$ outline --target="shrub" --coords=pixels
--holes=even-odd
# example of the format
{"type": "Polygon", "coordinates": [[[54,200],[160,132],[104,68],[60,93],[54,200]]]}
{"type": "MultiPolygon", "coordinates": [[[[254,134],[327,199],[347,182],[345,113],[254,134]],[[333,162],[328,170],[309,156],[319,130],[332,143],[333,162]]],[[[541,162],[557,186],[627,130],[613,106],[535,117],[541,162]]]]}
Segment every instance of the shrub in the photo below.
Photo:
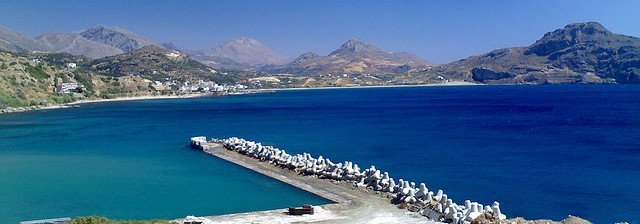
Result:
{"type": "Polygon", "coordinates": [[[90,75],[82,73],[75,73],[73,78],[83,85],[90,94],[91,94],[94,92],[94,88],[90,75]]]}
{"type": "Polygon", "coordinates": [[[3,92],[0,92],[0,108],[9,107],[18,107],[27,106],[27,103],[26,103],[18,98],[12,96],[3,92]]]}
{"type": "Polygon", "coordinates": [[[59,73],[55,74],[56,79],[57,78],[59,78],[63,81],[61,82],[70,82],[70,81],[69,77],[65,74],[61,73],[59,73]]]}
{"type": "Polygon", "coordinates": [[[28,65],[26,65],[26,71],[33,77],[37,79],[43,79],[48,78],[51,76],[45,72],[44,71],[40,66],[36,67],[28,65]]]}

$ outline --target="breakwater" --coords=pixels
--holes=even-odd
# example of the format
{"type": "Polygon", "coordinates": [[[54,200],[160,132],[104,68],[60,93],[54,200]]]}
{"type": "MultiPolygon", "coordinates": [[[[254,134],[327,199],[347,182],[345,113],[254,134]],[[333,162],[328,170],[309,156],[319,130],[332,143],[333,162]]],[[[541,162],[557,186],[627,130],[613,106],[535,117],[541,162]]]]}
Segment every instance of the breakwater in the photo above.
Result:
{"type": "Polygon", "coordinates": [[[503,220],[507,217],[501,212],[499,203],[495,202],[491,205],[484,205],[466,199],[462,205],[456,203],[445,194],[443,190],[432,191],[428,189],[425,183],[416,184],[407,180],[400,179],[396,181],[388,172],[384,172],[373,166],[363,170],[358,164],[348,161],[334,163],[328,158],[321,156],[316,158],[307,153],[291,155],[284,150],[271,146],[264,146],[260,143],[234,137],[226,139],[214,139],[208,142],[206,137],[192,137],[191,146],[196,149],[205,150],[213,146],[209,143],[220,144],[227,150],[268,163],[277,167],[308,176],[312,176],[322,179],[328,179],[340,183],[346,183],[356,187],[380,193],[390,199],[390,203],[397,204],[404,208],[435,221],[454,223],[469,223],[479,217],[487,219],[503,220]]]}

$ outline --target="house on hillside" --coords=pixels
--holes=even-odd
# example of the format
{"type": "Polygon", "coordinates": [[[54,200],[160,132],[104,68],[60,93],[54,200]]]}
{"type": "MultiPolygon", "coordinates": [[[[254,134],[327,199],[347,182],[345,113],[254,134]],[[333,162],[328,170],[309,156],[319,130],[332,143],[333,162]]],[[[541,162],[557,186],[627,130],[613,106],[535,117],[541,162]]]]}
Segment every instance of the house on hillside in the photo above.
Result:
{"type": "Polygon", "coordinates": [[[85,89],[83,85],[81,84],[71,82],[69,83],[60,83],[60,84],[56,86],[56,92],[59,94],[63,93],[81,92],[85,91],[85,89]]]}

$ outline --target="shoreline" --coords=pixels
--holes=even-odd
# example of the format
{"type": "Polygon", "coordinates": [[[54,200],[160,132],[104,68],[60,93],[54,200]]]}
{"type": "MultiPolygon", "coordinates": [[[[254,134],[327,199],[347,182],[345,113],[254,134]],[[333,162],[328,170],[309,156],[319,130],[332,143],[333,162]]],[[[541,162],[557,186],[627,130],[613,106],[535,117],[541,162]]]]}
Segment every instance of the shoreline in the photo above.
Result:
{"type": "Polygon", "coordinates": [[[485,84],[481,84],[459,81],[454,81],[454,82],[431,84],[407,85],[391,85],[369,86],[356,86],[334,87],[305,87],[283,88],[279,88],[257,89],[245,92],[221,94],[221,95],[213,93],[201,93],[177,95],[155,95],[118,97],[110,99],[100,99],[80,100],[68,103],[56,105],[44,106],[16,107],[11,107],[0,109],[0,115],[5,114],[17,113],[31,111],[58,109],[71,108],[82,104],[97,103],[114,102],[127,101],[148,100],[171,99],[180,99],[230,95],[241,95],[266,92],[275,91],[315,90],[336,89],[353,89],[376,88],[395,88],[418,87],[458,86],[481,86],[485,84]]]}
{"type": "Polygon", "coordinates": [[[261,89],[259,90],[272,91],[281,91],[304,90],[312,90],[335,89],[355,89],[378,88],[396,88],[419,87],[430,87],[453,86],[483,86],[487,84],[474,83],[461,81],[452,81],[454,82],[442,83],[430,84],[426,84],[408,85],[410,84],[402,85],[384,85],[362,86],[352,86],[318,87],[303,87],[281,88],[277,88],[261,89]]]}
{"type": "Polygon", "coordinates": [[[115,102],[125,101],[148,100],[171,99],[195,98],[202,97],[215,96],[215,94],[209,93],[199,93],[195,94],[173,95],[159,95],[155,96],[151,95],[145,96],[136,96],[118,97],[110,99],[86,99],[57,105],[43,106],[17,107],[11,107],[0,110],[0,115],[5,114],[18,113],[23,112],[44,110],[61,109],[69,108],[78,106],[82,104],[96,103],[115,102]]]}
{"type": "Polygon", "coordinates": [[[118,97],[111,99],[104,99],[84,100],[80,100],[65,104],[63,105],[70,106],[92,103],[116,102],[123,101],[128,101],[147,100],[170,99],[196,98],[201,97],[215,96],[215,94],[209,93],[198,93],[196,94],[173,95],[143,96],[123,97],[118,97]]]}

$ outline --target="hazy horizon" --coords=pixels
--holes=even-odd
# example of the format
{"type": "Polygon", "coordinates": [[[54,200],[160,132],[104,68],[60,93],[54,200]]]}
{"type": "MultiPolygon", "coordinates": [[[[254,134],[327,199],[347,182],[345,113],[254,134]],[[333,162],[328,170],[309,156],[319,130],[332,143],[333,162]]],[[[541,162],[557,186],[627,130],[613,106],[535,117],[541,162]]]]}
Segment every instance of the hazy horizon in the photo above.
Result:
{"type": "Polygon", "coordinates": [[[405,1],[401,2],[351,2],[331,1],[314,2],[310,1],[221,1],[211,2],[195,1],[191,2],[163,1],[159,3],[148,1],[125,2],[121,1],[66,1],[62,2],[32,1],[2,1],[0,5],[0,25],[33,37],[49,32],[69,32],[85,29],[98,24],[121,27],[160,43],[171,42],[180,48],[194,50],[212,48],[226,41],[239,37],[249,37],[257,40],[274,52],[292,58],[309,51],[323,55],[328,54],[349,39],[356,39],[373,44],[385,51],[406,51],[438,64],[446,63],[499,48],[530,45],[547,32],[561,28],[570,23],[595,21],[600,23],[613,32],[640,37],[640,28],[635,21],[640,21],[640,2],[624,1],[608,2],[586,1],[546,1],[528,2],[524,1],[492,2],[405,1]]]}

